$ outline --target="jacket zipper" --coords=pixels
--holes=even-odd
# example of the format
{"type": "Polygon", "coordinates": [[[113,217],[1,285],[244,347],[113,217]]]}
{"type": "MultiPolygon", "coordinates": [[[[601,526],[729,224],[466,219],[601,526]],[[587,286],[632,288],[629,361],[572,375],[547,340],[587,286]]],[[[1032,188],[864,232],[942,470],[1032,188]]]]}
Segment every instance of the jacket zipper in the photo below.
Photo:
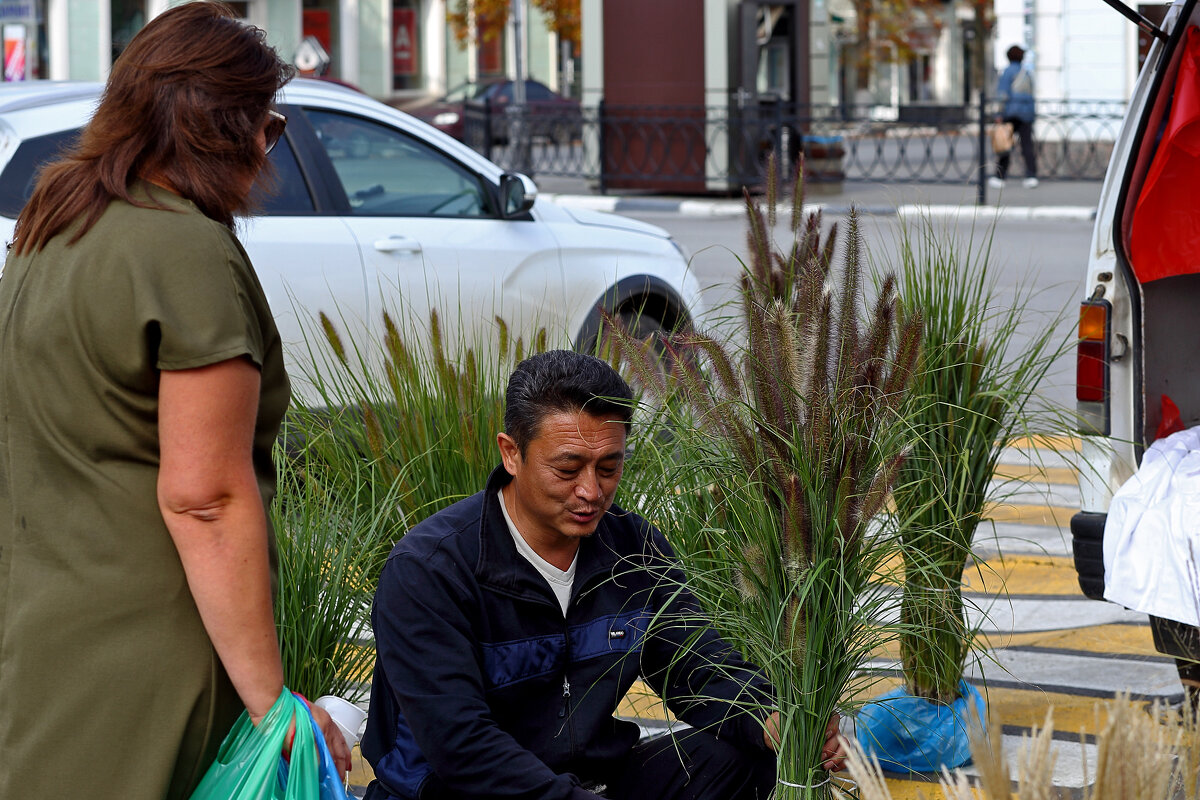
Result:
{"type": "Polygon", "coordinates": [[[570,684],[566,674],[564,674],[562,691],[563,705],[559,713],[559,718],[565,718],[569,710],[569,705],[571,693],[570,690],[570,684]]]}
{"type": "MultiPolygon", "coordinates": [[[[559,715],[568,734],[568,758],[575,758],[575,743],[573,726],[570,714],[571,689],[569,678],[569,671],[571,662],[570,629],[566,613],[564,613],[564,640],[565,638],[562,695],[562,705],[559,715]]],[[[570,603],[568,603],[568,611],[570,608],[570,603]]]]}

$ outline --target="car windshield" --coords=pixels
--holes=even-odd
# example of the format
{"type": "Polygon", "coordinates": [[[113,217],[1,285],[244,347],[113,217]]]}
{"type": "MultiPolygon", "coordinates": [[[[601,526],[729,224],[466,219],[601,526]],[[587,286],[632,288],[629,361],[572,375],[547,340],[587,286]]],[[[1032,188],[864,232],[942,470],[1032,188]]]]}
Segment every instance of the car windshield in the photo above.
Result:
{"type": "Polygon", "coordinates": [[[446,92],[443,100],[449,102],[461,102],[481,96],[489,86],[489,84],[482,84],[475,82],[465,82],[446,92]]]}

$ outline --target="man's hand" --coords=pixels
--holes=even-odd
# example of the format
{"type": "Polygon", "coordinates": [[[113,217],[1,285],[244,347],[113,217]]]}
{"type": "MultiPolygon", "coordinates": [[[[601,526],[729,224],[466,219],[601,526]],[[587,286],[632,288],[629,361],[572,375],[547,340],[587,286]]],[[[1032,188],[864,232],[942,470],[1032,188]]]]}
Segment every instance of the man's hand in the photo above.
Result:
{"type": "MultiPolygon", "coordinates": [[[[301,697],[326,743],[340,776],[344,779],[352,767],[350,751],[343,735],[326,710],[301,697]]],[[[291,751],[295,737],[297,720],[293,719],[284,740],[282,753],[285,759],[290,759],[291,751]]],[[[302,719],[299,724],[307,724],[307,720],[302,719]]],[[[253,722],[256,727],[261,720],[253,722]]]]}
{"type": "Polygon", "coordinates": [[[826,731],[826,738],[821,752],[822,764],[825,769],[831,772],[844,770],[847,754],[843,746],[844,741],[839,734],[840,713],[834,712],[827,724],[826,731]]]}
{"type": "Polygon", "coordinates": [[[778,748],[780,740],[780,713],[776,711],[771,713],[764,723],[764,741],[767,747],[773,752],[778,753],[778,748]]]}
{"type": "Polygon", "coordinates": [[[314,720],[324,736],[326,743],[336,765],[340,776],[344,778],[351,768],[351,756],[345,738],[328,713],[322,707],[310,703],[309,709],[313,716],[314,720]]]}
{"type": "MultiPolygon", "coordinates": [[[[839,771],[844,769],[846,756],[839,733],[840,714],[835,712],[827,723],[825,741],[821,751],[822,765],[827,771],[839,771]]],[[[773,712],[764,723],[764,741],[769,749],[777,753],[780,740],[780,712],[773,712]]]]}

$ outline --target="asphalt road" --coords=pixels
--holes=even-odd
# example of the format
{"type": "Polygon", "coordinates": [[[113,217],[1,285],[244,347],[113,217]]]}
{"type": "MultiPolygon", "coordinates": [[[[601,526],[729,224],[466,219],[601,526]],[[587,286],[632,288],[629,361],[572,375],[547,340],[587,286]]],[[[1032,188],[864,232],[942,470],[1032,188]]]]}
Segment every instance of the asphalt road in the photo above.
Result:
{"type": "MultiPolygon", "coordinates": [[[[1092,229],[1090,221],[998,221],[993,231],[985,222],[972,225],[966,208],[962,222],[935,220],[931,223],[940,243],[955,241],[961,250],[973,242],[976,248],[982,247],[991,235],[990,268],[996,283],[996,301],[1010,304],[1022,291],[1031,293],[1023,327],[1030,335],[1040,333],[1060,315],[1063,321],[1060,340],[1066,343],[1073,338],[1092,229]]],[[[709,324],[730,313],[720,308],[734,298],[736,281],[748,252],[745,220],[741,217],[694,217],[671,213],[650,212],[624,213],[666,229],[691,253],[691,264],[705,292],[709,324]]],[[[860,231],[870,263],[882,269],[899,269],[897,244],[901,222],[894,216],[865,216],[860,219],[860,231]]],[[[1074,348],[1068,346],[1039,388],[1040,398],[1071,411],[1074,407],[1074,348]]],[[[779,219],[774,240],[781,245],[791,242],[786,219],[779,219]]],[[[846,217],[827,217],[824,224],[838,223],[844,237],[846,217]]]]}

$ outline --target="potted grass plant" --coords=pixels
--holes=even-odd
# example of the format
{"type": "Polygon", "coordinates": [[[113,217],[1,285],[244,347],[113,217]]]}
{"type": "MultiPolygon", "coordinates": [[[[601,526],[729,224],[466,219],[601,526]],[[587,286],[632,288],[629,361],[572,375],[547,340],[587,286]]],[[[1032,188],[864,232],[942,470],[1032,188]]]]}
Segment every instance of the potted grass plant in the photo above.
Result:
{"type": "MultiPolygon", "coordinates": [[[[502,429],[504,393],[509,374],[520,360],[549,346],[546,329],[538,329],[528,340],[511,332],[504,320],[496,316],[496,340],[486,347],[465,339],[458,329],[447,331],[435,308],[426,326],[398,323],[390,312],[383,312],[381,338],[360,332],[349,336],[325,313],[305,329],[308,348],[302,379],[319,402],[291,410],[292,436],[303,448],[312,470],[321,472],[331,491],[356,497],[359,509],[376,505],[381,492],[394,492],[390,523],[391,537],[376,554],[375,579],[390,548],[409,527],[448,505],[481,489],[498,460],[494,436],[502,429]]],[[[345,325],[346,329],[361,331],[361,326],[345,325]]]]}
{"type": "Polygon", "coordinates": [[[365,463],[349,479],[361,485],[358,493],[337,492],[318,463],[316,470],[304,451],[288,453],[279,445],[274,451],[279,488],[270,512],[279,553],[279,577],[275,613],[286,685],[310,698],[333,694],[351,701],[360,701],[369,686],[375,655],[370,627],[370,607],[374,592],[378,552],[389,547],[393,536],[392,511],[397,500],[397,488],[373,484],[365,463]]]}
{"type": "Polygon", "coordinates": [[[287,685],[311,698],[330,693],[352,701],[360,699],[368,687],[375,654],[369,619],[372,598],[386,555],[407,529],[428,515],[480,489],[497,461],[494,436],[502,427],[504,387],[513,366],[527,354],[547,348],[546,330],[536,331],[528,345],[497,317],[497,340],[487,353],[445,330],[435,310],[427,328],[397,324],[390,312],[382,314],[384,336],[375,338],[348,324],[358,334],[348,335],[324,312],[304,327],[307,342],[302,379],[320,402],[291,408],[276,454],[279,490],[271,511],[279,548],[279,594],[275,608],[287,685]]]}
{"type": "Polygon", "coordinates": [[[769,183],[764,207],[747,196],[751,256],[740,285],[740,302],[746,329],[745,344],[733,345],[701,333],[683,333],[668,340],[673,380],[665,381],[651,351],[613,325],[612,333],[642,384],[655,394],[673,431],[657,469],[641,464],[646,514],[661,525],[677,551],[686,583],[708,621],[768,678],[774,693],[763,709],[780,711],[777,798],[831,798],[832,784],[820,763],[827,721],[840,707],[864,664],[896,628],[883,622],[893,597],[877,578],[896,555],[899,540],[874,523],[905,457],[905,427],[900,418],[919,348],[921,324],[914,314],[898,322],[894,284],[885,281],[868,313],[863,306],[857,219],[851,214],[840,271],[834,264],[835,230],[823,240],[820,214],[804,213],[802,186],[798,175],[791,213],[792,245],[779,250],[772,241],[777,195],[774,180],[769,183]]]}
{"type": "Polygon", "coordinates": [[[1035,391],[1060,351],[1059,328],[1034,317],[1030,293],[1018,287],[1010,294],[999,286],[992,268],[990,231],[978,245],[972,235],[964,244],[952,230],[939,228],[927,217],[912,223],[901,223],[895,255],[881,268],[899,273],[899,291],[905,314],[920,316],[924,326],[923,349],[902,414],[913,432],[910,453],[901,466],[893,492],[896,519],[903,538],[904,574],[900,649],[905,685],[865,707],[857,719],[860,743],[890,768],[930,772],[959,766],[970,759],[966,721],[972,709],[982,715],[985,701],[963,677],[973,638],[960,589],[975,535],[990,503],[996,503],[1020,484],[995,479],[1001,453],[1019,438],[1049,431],[1059,418],[1038,403],[1035,391]]]}

